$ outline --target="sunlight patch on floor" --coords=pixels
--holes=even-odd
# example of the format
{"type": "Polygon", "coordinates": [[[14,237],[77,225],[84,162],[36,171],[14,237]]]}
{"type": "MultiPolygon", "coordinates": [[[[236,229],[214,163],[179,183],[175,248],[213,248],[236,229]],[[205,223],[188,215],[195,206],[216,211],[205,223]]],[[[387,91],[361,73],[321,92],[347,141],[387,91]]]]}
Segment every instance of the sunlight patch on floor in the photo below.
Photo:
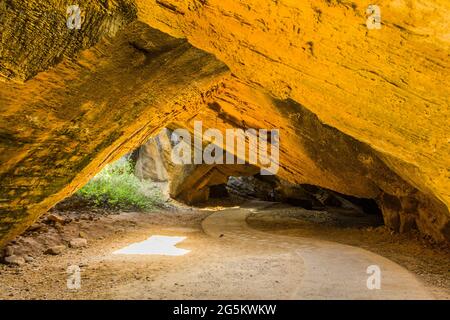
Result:
{"type": "Polygon", "coordinates": [[[240,206],[226,207],[218,206],[214,206],[216,207],[208,207],[200,208],[197,210],[202,211],[213,211],[211,212],[222,211],[228,209],[236,209],[240,208],[240,206]]]}
{"type": "Polygon", "coordinates": [[[178,256],[186,254],[190,252],[190,250],[182,249],[174,246],[186,239],[186,237],[170,236],[165,236],[155,235],[150,237],[146,240],[141,242],[135,243],[123,248],[113,252],[113,254],[141,255],[159,255],[178,256]]]}

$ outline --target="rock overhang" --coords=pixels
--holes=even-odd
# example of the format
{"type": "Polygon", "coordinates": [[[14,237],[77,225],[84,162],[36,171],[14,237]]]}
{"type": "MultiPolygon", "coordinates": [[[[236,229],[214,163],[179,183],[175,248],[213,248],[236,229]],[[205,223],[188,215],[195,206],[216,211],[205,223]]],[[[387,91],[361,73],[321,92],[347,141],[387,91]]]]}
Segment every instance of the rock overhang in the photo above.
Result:
{"type": "MultiPolygon", "coordinates": [[[[44,11],[35,1],[22,2],[6,7],[4,35],[17,41],[2,41],[1,69],[5,85],[1,88],[2,128],[2,208],[1,221],[3,238],[8,239],[22,230],[53,204],[72,193],[107,162],[136,147],[164,126],[189,127],[195,115],[206,123],[225,126],[281,127],[288,138],[282,145],[281,174],[296,183],[312,183],[348,194],[378,199],[384,207],[387,223],[398,229],[414,220],[422,231],[441,241],[449,237],[449,178],[450,156],[448,124],[449,120],[449,42],[445,32],[449,27],[444,18],[450,9],[445,1],[427,1],[428,8],[421,5],[405,6],[402,1],[383,6],[383,30],[369,31],[364,27],[366,1],[344,2],[316,1],[297,2],[241,1],[138,1],[109,2],[105,4],[86,3],[92,23],[77,36],[87,40],[72,42],[75,33],[54,27],[54,21],[65,14],[42,16],[43,22],[11,18],[44,11]],[[42,26],[39,37],[45,44],[52,37],[55,45],[24,48],[21,43],[31,43],[29,35],[36,34],[36,26],[42,26]],[[136,18],[175,37],[171,37],[132,20],[136,18]],[[35,54],[24,60],[26,50],[36,50],[35,54]],[[59,42],[72,44],[60,51],[59,42]],[[194,49],[186,41],[203,50],[194,49]]],[[[47,4],[54,9],[63,7],[54,1],[47,4]]]]}

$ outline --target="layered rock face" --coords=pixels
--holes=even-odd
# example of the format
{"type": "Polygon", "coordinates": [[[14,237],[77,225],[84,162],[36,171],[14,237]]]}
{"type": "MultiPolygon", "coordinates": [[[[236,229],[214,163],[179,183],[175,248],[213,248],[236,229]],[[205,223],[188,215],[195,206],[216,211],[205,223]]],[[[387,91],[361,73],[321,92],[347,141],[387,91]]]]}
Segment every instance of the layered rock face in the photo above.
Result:
{"type": "Polygon", "coordinates": [[[165,128],[156,136],[152,138],[139,148],[139,153],[135,169],[135,174],[142,179],[159,182],[167,182],[169,185],[169,194],[172,198],[176,198],[189,204],[192,204],[208,200],[210,192],[210,187],[225,184],[227,183],[230,176],[252,176],[259,172],[258,167],[248,164],[195,164],[192,156],[189,164],[175,164],[172,160],[172,155],[174,146],[180,143],[186,145],[186,147],[194,149],[194,146],[183,141],[176,142],[174,138],[178,138],[176,133],[165,128]]]}
{"type": "Polygon", "coordinates": [[[82,24],[81,33],[76,30],[72,30],[67,27],[67,9],[71,2],[55,0],[46,1],[34,0],[5,0],[0,2],[1,18],[1,35],[2,45],[0,49],[0,75],[4,78],[21,82],[35,76],[38,72],[43,71],[82,50],[90,47],[95,44],[104,36],[114,36],[120,28],[134,20],[136,15],[136,9],[132,2],[126,0],[110,1],[101,1],[89,0],[83,1],[80,16],[82,24]]]}
{"type": "Polygon", "coordinates": [[[216,55],[240,78],[262,86],[275,96],[284,99],[289,97],[305,106],[317,115],[321,121],[369,145],[384,155],[386,163],[415,186],[434,195],[448,206],[450,202],[449,156],[450,150],[449,138],[450,70],[450,22],[447,17],[450,10],[450,3],[445,0],[413,1],[394,1],[381,5],[382,30],[367,30],[365,11],[371,1],[284,1],[234,0],[230,1],[212,0],[204,1],[174,0],[154,1],[138,0],[138,18],[163,31],[179,37],[185,37],[195,46],[216,55]]]}
{"type": "Polygon", "coordinates": [[[210,55],[194,48],[184,41],[172,38],[138,22],[130,25],[113,39],[105,38],[92,48],[81,53],[76,60],[68,59],[22,84],[8,81],[0,86],[1,126],[0,142],[2,151],[0,156],[1,168],[0,243],[2,244],[24,230],[44,212],[82,186],[106,164],[140,145],[154,132],[158,132],[169,120],[188,118],[203,102],[213,84],[220,80],[226,70],[225,66],[210,55]]]}
{"type": "MultiPolygon", "coordinates": [[[[223,131],[228,128],[276,128],[280,130],[279,177],[290,182],[312,184],[353,196],[376,199],[382,209],[386,224],[396,230],[406,230],[415,226],[438,241],[448,241],[450,237],[450,136],[448,128],[450,117],[450,67],[449,4],[446,0],[394,1],[382,6],[382,30],[368,30],[365,25],[367,1],[334,1],[182,0],[88,1],[80,7],[85,14],[81,30],[66,30],[66,2],[54,0],[45,2],[8,0],[1,2],[0,95],[0,179],[0,246],[24,230],[50,207],[79,188],[108,162],[132,150],[165,127],[170,129],[185,128],[192,132],[194,120],[202,120],[204,126],[223,131]]],[[[204,180],[205,173],[184,186],[204,180]]]]}
{"type": "MultiPolygon", "coordinates": [[[[277,176],[294,184],[306,184],[315,185],[345,194],[363,198],[375,199],[383,211],[385,223],[394,230],[405,231],[417,226],[421,231],[443,241],[448,231],[449,214],[447,209],[441,202],[412,186],[391,169],[383,160],[379,153],[368,146],[320,122],[318,118],[304,107],[292,100],[280,100],[233,77],[225,77],[224,82],[217,86],[209,98],[214,103],[209,103],[194,116],[187,121],[181,122],[176,121],[167,125],[172,130],[184,128],[194,135],[194,122],[201,118],[206,127],[213,127],[221,131],[224,137],[226,129],[239,128],[245,130],[249,128],[280,128],[279,168],[277,176]]],[[[185,188],[194,194],[198,185],[207,186],[208,175],[199,175],[207,166],[188,165],[181,168],[176,174],[168,175],[169,181],[173,176],[176,184],[185,188]]],[[[170,163],[170,149],[166,147],[167,152],[160,163],[170,163]]],[[[246,139],[246,163],[251,150],[256,152],[246,139]]],[[[226,173],[230,176],[244,175],[231,169],[226,173]]],[[[155,141],[150,141],[144,148],[154,148],[155,141]]]]}

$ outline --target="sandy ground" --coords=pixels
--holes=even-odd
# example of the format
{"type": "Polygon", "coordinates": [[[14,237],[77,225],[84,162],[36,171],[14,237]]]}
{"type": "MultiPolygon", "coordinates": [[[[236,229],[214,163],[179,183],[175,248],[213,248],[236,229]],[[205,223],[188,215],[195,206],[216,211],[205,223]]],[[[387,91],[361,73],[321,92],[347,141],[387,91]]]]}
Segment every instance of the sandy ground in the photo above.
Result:
{"type": "Polygon", "coordinates": [[[386,259],[387,263],[407,286],[392,289],[386,298],[397,297],[406,288],[424,298],[449,299],[448,273],[449,261],[448,252],[429,247],[413,239],[396,238],[388,233],[367,230],[360,227],[342,228],[330,223],[313,222],[296,208],[287,214],[286,207],[274,207],[257,211],[232,208],[220,211],[191,209],[167,210],[144,213],[126,213],[74,220],[64,226],[64,232],[54,232],[54,241],[81,235],[88,239],[88,247],[79,249],[68,249],[61,254],[55,256],[36,254],[33,262],[17,267],[0,265],[0,299],[284,299],[307,298],[384,298],[367,291],[362,282],[353,287],[344,280],[341,290],[335,291],[336,296],[330,296],[329,284],[341,278],[327,266],[326,262],[338,263],[342,271],[348,267],[365,266],[367,259],[377,262],[384,261],[382,257],[358,248],[364,247],[396,262],[400,265],[386,259]],[[192,250],[184,256],[160,256],[112,255],[111,253],[132,243],[145,240],[152,235],[183,236],[188,237],[176,247],[192,250]],[[67,267],[71,265],[78,265],[81,269],[81,288],[77,290],[67,289],[67,267]],[[333,241],[327,250],[311,250],[311,241],[306,247],[302,240],[306,236],[315,240],[314,244],[333,241]],[[316,258],[315,266],[321,266],[318,273],[311,272],[311,262],[316,258]],[[352,260],[337,259],[339,252],[352,256],[352,260]],[[240,213],[243,220],[235,221],[233,212],[240,213]],[[354,247],[342,246],[338,242],[351,243],[354,247]],[[238,222],[238,238],[232,229],[236,227],[238,222]],[[325,255],[315,255],[314,252],[329,252],[325,255]]]}

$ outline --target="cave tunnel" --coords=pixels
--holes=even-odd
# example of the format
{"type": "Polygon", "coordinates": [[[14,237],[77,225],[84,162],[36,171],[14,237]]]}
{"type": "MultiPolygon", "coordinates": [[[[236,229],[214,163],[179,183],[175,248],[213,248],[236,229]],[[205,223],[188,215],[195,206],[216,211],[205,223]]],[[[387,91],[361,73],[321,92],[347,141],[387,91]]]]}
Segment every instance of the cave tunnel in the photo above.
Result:
{"type": "Polygon", "coordinates": [[[44,287],[37,284],[33,267],[40,264],[56,279],[66,265],[76,256],[79,270],[106,260],[106,273],[89,270],[88,290],[76,293],[82,298],[250,298],[399,298],[432,297],[421,285],[421,281],[447,300],[450,295],[448,272],[450,232],[450,194],[448,132],[449,109],[448,14],[450,7],[441,0],[424,0],[432,9],[438,1],[442,10],[431,13],[422,8],[398,3],[384,7],[389,18],[382,28],[368,29],[365,22],[366,7],[359,2],[350,4],[342,1],[245,1],[212,1],[182,0],[147,1],[139,0],[93,1],[67,7],[64,1],[50,0],[38,5],[35,1],[1,0],[0,98],[0,298],[21,297],[71,298],[70,292],[47,279],[44,287]],[[365,279],[368,261],[380,262],[387,271],[387,292],[367,291],[365,279]],[[161,243],[175,256],[158,260],[153,257],[121,257],[132,245],[161,243]],[[116,291],[106,291],[104,275],[118,272],[116,291]],[[126,259],[133,260],[138,289],[132,289],[126,259]],[[19,283],[12,268],[17,268],[34,285],[32,290],[19,283]],[[174,261],[182,261],[193,277],[183,277],[174,261]],[[163,276],[180,285],[176,290],[155,275],[174,269],[163,276]],[[220,295],[200,281],[205,277],[216,287],[220,295]],[[344,272],[348,286],[333,276],[344,272]],[[229,282],[221,280],[225,268],[230,272],[229,282]],[[395,277],[408,280],[395,289],[395,277]],[[265,296],[263,289],[274,286],[274,294],[265,296]],[[312,285],[303,291],[297,287],[300,282],[312,285]],[[331,284],[325,290],[318,278],[331,284]],[[419,17],[411,24],[408,17],[419,17]],[[261,282],[251,282],[258,275],[261,282]]]}

